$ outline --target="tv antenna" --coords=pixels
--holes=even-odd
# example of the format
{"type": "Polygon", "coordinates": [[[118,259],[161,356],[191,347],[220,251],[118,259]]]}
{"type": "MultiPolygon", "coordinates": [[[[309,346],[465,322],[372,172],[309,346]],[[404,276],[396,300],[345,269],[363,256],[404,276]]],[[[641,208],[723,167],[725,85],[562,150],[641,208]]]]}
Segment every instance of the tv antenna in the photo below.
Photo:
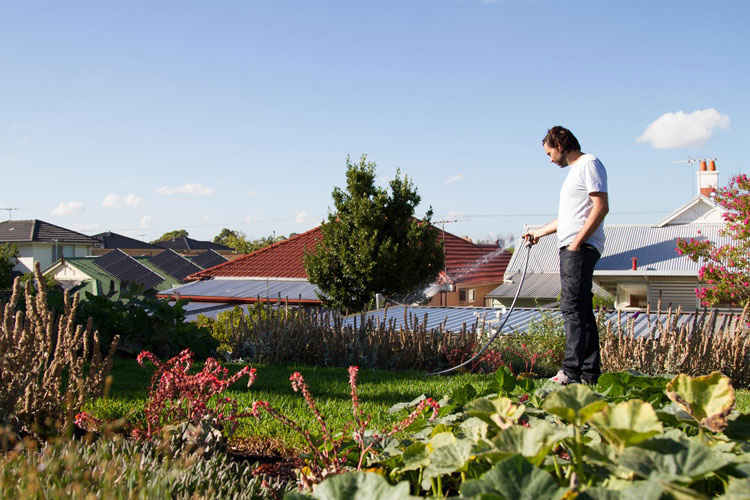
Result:
{"type": "MultiPolygon", "coordinates": [[[[685,160],[672,161],[673,164],[687,164],[688,167],[692,168],[694,164],[702,162],[717,161],[717,158],[713,157],[703,157],[695,158],[691,156],[687,156],[689,157],[685,160]]],[[[696,196],[697,183],[693,180],[691,171],[691,183],[692,187],[691,190],[691,194],[693,198],[696,196]]],[[[698,171],[699,175],[701,171],[700,168],[698,171]]]]}
{"type": "Polygon", "coordinates": [[[4,210],[8,212],[8,220],[12,220],[12,211],[17,211],[22,209],[16,208],[1,208],[0,210],[4,210]]]}

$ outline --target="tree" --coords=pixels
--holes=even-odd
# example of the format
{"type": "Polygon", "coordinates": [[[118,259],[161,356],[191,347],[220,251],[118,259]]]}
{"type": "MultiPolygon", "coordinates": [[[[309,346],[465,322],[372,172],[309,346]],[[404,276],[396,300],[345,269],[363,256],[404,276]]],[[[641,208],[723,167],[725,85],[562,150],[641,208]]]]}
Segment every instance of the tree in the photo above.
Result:
{"type": "Polygon", "coordinates": [[[715,190],[715,200],[725,211],[723,216],[727,226],[719,231],[720,236],[729,236],[731,240],[729,244],[718,246],[705,239],[678,240],[677,252],[703,264],[699,271],[699,279],[708,285],[695,290],[703,305],[712,306],[722,303],[730,303],[744,306],[750,304],[750,180],[747,175],[741,174],[733,177],[727,187],[722,187],[715,190]]]}
{"type": "Polygon", "coordinates": [[[428,210],[423,221],[414,218],[415,208],[422,199],[408,177],[400,177],[400,170],[390,184],[390,192],[375,185],[375,163],[367,161],[364,154],[358,163],[352,163],[347,156],[346,189],[333,188],[334,211],[329,210],[328,221],[321,224],[322,239],[311,253],[305,252],[305,267],[311,282],[320,287],[325,305],[343,310],[362,311],[372,300],[377,292],[399,301],[421,293],[436,278],[443,267],[444,257],[438,231],[431,225],[432,209],[428,210]]]}
{"type": "Polygon", "coordinates": [[[185,237],[188,237],[189,234],[187,230],[182,229],[180,230],[175,230],[165,233],[159,238],[151,242],[153,244],[164,241],[169,241],[185,237]]]}
{"type": "Polygon", "coordinates": [[[17,245],[8,243],[0,244],[0,289],[9,289],[13,283],[12,271],[17,262],[18,254],[19,256],[17,245]]]}
{"type": "Polygon", "coordinates": [[[237,230],[231,230],[227,228],[223,228],[219,234],[213,240],[214,243],[221,244],[232,248],[239,253],[251,253],[262,248],[287,239],[283,236],[270,236],[250,241],[244,232],[237,230]]]}

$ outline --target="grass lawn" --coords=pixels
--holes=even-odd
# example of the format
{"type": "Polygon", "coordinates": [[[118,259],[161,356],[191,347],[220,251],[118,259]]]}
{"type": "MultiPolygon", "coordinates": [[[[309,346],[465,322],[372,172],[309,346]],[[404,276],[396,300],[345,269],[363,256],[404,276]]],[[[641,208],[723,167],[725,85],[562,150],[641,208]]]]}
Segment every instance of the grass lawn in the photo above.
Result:
{"type": "MultiPolygon", "coordinates": [[[[249,389],[244,379],[232,386],[227,395],[237,400],[241,408],[249,408],[255,400],[264,400],[298,423],[302,428],[317,431],[318,427],[301,394],[292,391],[288,377],[297,370],[302,374],[311,392],[318,402],[321,413],[328,418],[329,426],[334,432],[342,430],[350,419],[352,410],[347,370],[343,368],[327,368],[287,365],[256,365],[258,379],[249,389]]],[[[452,376],[428,377],[422,372],[360,370],[358,380],[358,392],[364,413],[373,415],[371,428],[385,429],[403,417],[404,413],[390,414],[386,411],[394,404],[413,400],[423,394],[438,400],[455,388],[471,383],[480,393],[490,382],[492,375],[460,374],[452,376]]],[[[112,374],[113,380],[108,396],[90,403],[87,409],[97,416],[113,419],[129,415],[135,419],[142,413],[154,367],[149,364],[143,369],[132,359],[116,358],[112,374]]],[[[259,420],[250,417],[241,419],[236,438],[275,438],[281,446],[298,447],[303,440],[268,415],[259,420]]],[[[750,413],[750,390],[737,390],[737,409],[743,413],[750,413]]],[[[242,365],[226,364],[232,373],[240,369],[242,365]]]]}

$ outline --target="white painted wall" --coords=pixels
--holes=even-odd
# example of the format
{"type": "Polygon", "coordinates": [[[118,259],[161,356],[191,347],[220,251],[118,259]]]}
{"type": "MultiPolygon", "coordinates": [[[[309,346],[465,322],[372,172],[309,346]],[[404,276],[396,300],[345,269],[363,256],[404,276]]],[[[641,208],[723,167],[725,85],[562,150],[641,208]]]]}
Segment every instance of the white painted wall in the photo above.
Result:
{"type": "MultiPolygon", "coordinates": [[[[55,244],[49,243],[22,243],[16,243],[19,250],[19,256],[18,261],[13,270],[23,273],[33,272],[34,262],[39,262],[43,271],[54,263],[53,257],[55,244]]],[[[58,244],[58,252],[65,250],[65,256],[74,257],[82,257],[92,255],[92,251],[93,245],[69,245],[58,244]]]]}

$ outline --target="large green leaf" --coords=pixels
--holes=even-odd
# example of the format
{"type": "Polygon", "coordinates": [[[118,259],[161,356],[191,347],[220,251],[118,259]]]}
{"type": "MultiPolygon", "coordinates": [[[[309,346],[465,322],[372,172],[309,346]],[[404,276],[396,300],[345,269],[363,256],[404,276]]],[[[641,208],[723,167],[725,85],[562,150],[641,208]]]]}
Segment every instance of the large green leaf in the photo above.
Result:
{"type": "Polygon", "coordinates": [[[515,455],[499,462],[479,479],[465,481],[460,488],[461,498],[490,498],[489,495],[496,495],[505,500],[534,500],[559,499],[565,492],[565,488],[560,488],[558,484],[549,473],[531,464],[521,456],[515,455]]]}
{"type": "Polygon", "coordinates": [[[475,442],[485,438],[487,436],[488,428],[488,424],[480,419],[475,417],[471,417],[459,424],[459,430],[458,434],[462,437],[468,438],[475,442]]]}
{"type": "Polygon", "coordinates": [[[452,443],[438,448],[429,455],[429,463],[424,469],[422,475],[423,479],[422,486],[425,490],[430,487],[430,480],[435,477],[461,471],[465,471],[468,463],[472,455],[472,443],[468,440],[458,440],[452,443]]]}
{"type": "Polygon", "coordinates": [[[451,400],[451,402],[459,406],[464,405],[475,397],[477,393],[476,389],[470,384],[466,384],[466,385],[456,388],[450,393],[449,397],[451,400]]]}
{"type": "Polygon", "coordinates": [[[429,459],[430,453],[428,447],[424,443],[416,442],[406,448],[403,453],[402,458],[404,465],[400,470],[406,471],[411,470],[416,470],[429,464],[429,459]]]}
{"type": "Polygon", "coordinates": [[[700,377],[692,377],[682,374],[676,376],[666,387],[668,397],[683,408],[702,426],[715,432],[721,432],[727,425],[727,419],[735,404],[734,390],[730,383],[730,379],[719,372],[715,372],[709,375],[700,377]]]}
{"type": "Polygon", "coordinates": [[[719,497],[720,500],[746,500],[750,499],[750,478],[738,479],[731,478],[725,494],[719,497]]]}
{"type": "Polygon", "coordinates": [[[476,399],[465,406],[465,412],[501,429],[505,429],[515,424],[525,411],[525,406],[521,404],[516,404],[507,397],[500,397],[491,400],[484,398],[476,399]]]}
{"type": "Polygon", "coordinates": [[[723,431],[725,435],[732,439],[746,441],[750,440],[750,414],[739,414],[735,412],[728,419],[728,425],[723,431]]]}
{"type": "Polygon", "coordinates": [[[546,422],[542,422],[531,428],[521,426],[514,426],[499,433],[492,441],[500,455],[510,455],[519,454],[523,456],[534,465],[540,465],[548,454],[557,443],[571,435],[569,428],[556,428],[546,422]]]}
{"type": "Polygon", "coordinates": [[[656,438],[625,449],[621,456],[618,464],[621,470],[629,471],[646,478],[656,473],[682,483],[690,484],[727,465],[726,459],[716,453],[707,446],[696,439],[677,441],[672,439],[656,438]]]}
{"type": "Polygon", "coordinates": [[[607,405],[607,402],[587,387],[581,384],[573,384],[564,387],[558,391],[550,394],[546,397],[543,407],[544,410],[555,415],[570,423],[580,426],[587,422],[591,416],[607,405]]]}
{"type": "Polygon", "coordinates": [[[296,492],[287,493],[283,500],[414,500],[420,498],[409,495],[409,483],[401,482],[394,486],[389,484],[383,477],[375,473],[353,472],[330,477],[320,483],[312,494],[304,494],[296,492]]]}
{"type": "Polygon", "coordinates": [[[657,435],[662,432],[662,425],[650,404],[637,400],[629,400],[621,403],[613,407],[608,405],[590,418],[589,423],[599,432],[602,437],[621,453],[625,447],[639,443],[657,435]]]}

